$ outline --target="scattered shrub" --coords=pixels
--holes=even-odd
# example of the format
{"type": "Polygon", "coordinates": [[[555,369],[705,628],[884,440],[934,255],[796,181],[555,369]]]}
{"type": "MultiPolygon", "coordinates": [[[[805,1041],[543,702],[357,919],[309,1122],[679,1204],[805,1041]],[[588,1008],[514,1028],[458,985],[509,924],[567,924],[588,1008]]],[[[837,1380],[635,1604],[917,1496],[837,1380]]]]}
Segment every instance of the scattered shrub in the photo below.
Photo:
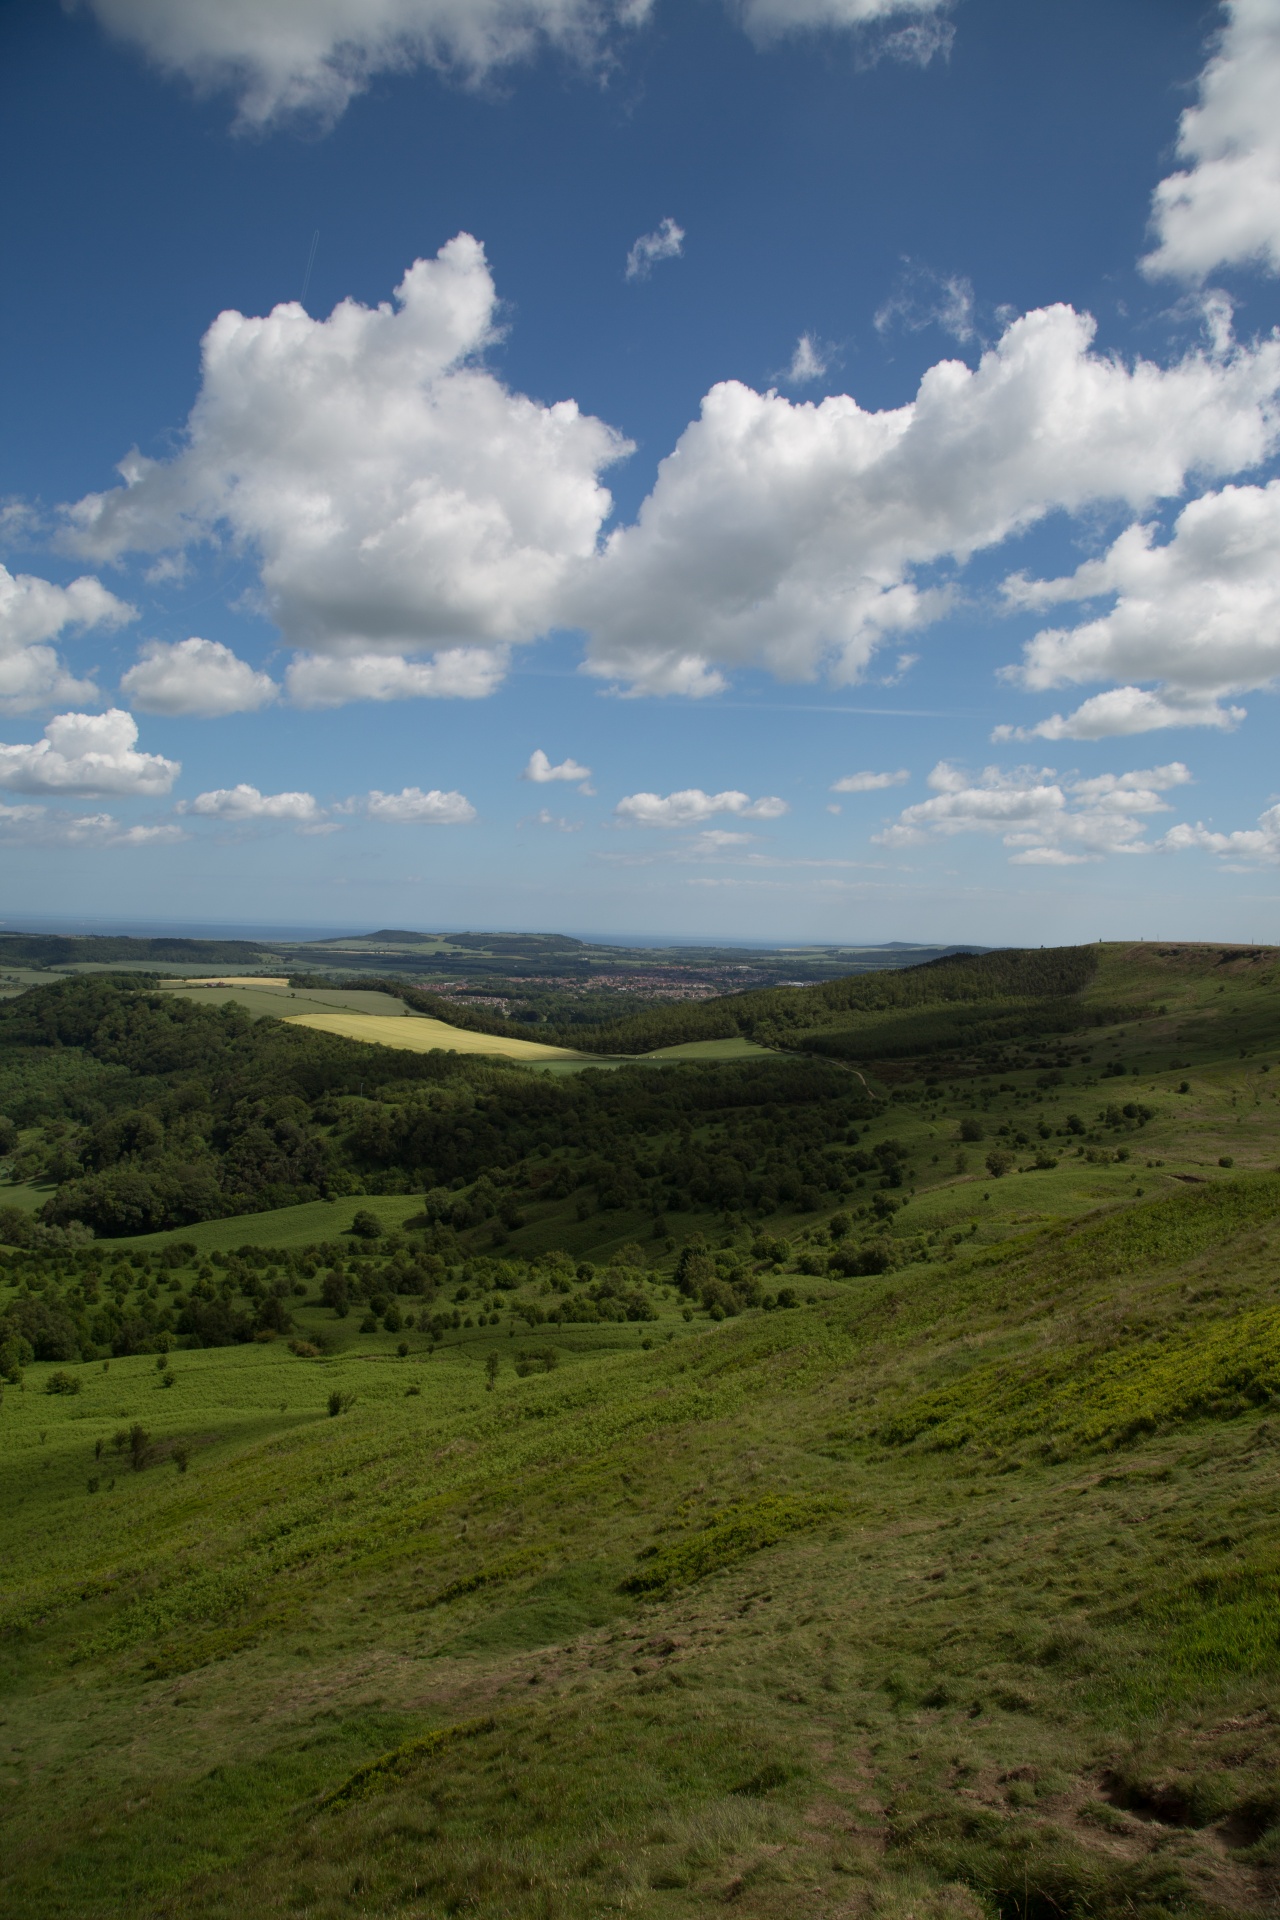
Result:
{"type": "Polygon", "coordinates": [[[767,1497],[757,1503],[740,1503],[725,1510],[693,1537],[668,1545],[651,1554],[642,1570],[622,1582],[622,1591],[637,1594],[663,1594],[701,1579],[791,1535],[823,1524],[842,1511],[839,1500],[821,1496],[784,1495],[767,1497]]]}

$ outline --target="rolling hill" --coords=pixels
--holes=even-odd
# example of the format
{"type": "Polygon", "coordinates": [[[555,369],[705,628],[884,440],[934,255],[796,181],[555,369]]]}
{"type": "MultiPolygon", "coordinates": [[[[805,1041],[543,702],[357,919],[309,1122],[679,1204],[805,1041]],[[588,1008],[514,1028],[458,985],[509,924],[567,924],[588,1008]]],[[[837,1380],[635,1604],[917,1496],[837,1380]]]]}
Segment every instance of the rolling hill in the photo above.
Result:
{"type": "Polygon", "coordinates": [[[50,983],[0,1006],[0,1106],[15,1183],[0,1214],[0,1622],[4,1659],[0,1897],[15,1916],[459,1914],[502,1920],[735,1912],[760,1920],[863,1914],[914,1920],[1270,1916],[1280,1894],[1280,1585],[1273,1516],[1280,1382],[1280,958],[1275,949],[1170,945],[1001,954],[761,997],[693,1059],[553,1077],[483,1055],[407,1053],[104,977],[50,983]]]}

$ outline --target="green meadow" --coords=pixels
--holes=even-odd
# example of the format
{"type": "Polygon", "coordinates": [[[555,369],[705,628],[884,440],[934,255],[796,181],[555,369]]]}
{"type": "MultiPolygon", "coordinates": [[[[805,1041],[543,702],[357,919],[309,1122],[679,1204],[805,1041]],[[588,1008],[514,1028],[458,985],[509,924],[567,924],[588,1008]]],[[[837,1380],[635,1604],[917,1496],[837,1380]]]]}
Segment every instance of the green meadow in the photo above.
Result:
{"type": "MultiPolygon", "coordinates": [[[[1269,949],[1112,948],[1046,986],[924,1004],[909,1052],[910,1009],[779,1000],[768,1018],[844,1051],[799,1063],[742,1034],[667,1043],[692,1058],[558,1078],[501,1063],[389,1058],[375,1087],[323,1038],[227,1028],[262,1082],[280,1046],[318,1079],[310,1111],[350,1191],[133,1234],[33,1227],[0,1258],[0,1328],[79,1314],[76,1359],[10,1352],[0,1412],[0,1895],[6,1915],[39,1916],[477,1915],[487,1919],[887,1916],[887,1920],[1215,1920],[1280,1912],[1280,973],[1269,949]]],[[[109,1121],[92,1118],[131,1056],[92,1037],[45,1069],[27,1026],[2,1080],[26,1101],[13,1155],[37,1208],[104,1154],[109,1121]]],[[[129,1082],[174,1138],[196,1096],[189,1077],[129,1082]]]]}

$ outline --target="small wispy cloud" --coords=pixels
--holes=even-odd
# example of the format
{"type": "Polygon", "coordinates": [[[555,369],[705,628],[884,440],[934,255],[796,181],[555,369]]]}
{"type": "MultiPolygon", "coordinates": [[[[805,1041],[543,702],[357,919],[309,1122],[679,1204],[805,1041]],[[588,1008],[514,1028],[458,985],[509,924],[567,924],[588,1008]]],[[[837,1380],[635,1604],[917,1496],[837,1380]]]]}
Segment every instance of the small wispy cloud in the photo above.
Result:
{"type": "Polygon", "coordinates": [[[809,384],[824,377],[831,365],[833,349],[810,332],[804,332],[799,337],[790,363],[783,377],[786,383],[793,386],[809,384]]]}
{"type": "Polygon", "coordinates": [[[904,768],[893,772],[860,771],[843,777],[833,783],[830,790],[835,793],[859,793],[879,791],[905,783],[910,777],[909,771],[904,768]]]}
{"type": "Polygon", "coordinates": [[[572,833],[581,831],[584,823],[553,814],[549,809],[544,807],[521,823],[551,829],[563,833],[572,833]]]}
{"type": "Polygon", "coordinates": [[[874,314],[874,326],[882,336],[896,328],[917,334],[934,325],[962,345],[977,339],[974,290],[968,277],[957,274],[943,274],[906,259],[898,287],[874,314]]]}
{"type": "Polygon", "coordinates": [[[681,257],[686,233],[672,217],[666,217],[654,231],[640,236],[633,244],[628,253],[625,276],[628,281],[640,280],[648,277],[654,265],[662,261],[681,257]]]}

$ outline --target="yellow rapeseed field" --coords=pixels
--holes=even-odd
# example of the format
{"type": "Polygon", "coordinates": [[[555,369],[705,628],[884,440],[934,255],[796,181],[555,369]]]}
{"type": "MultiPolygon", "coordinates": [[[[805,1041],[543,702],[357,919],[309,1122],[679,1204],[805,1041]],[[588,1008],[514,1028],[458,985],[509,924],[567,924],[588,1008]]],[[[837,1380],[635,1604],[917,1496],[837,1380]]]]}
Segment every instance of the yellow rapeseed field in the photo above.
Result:
{"type": "Polygon", "coordinates": [[[348,1013],[309,1013],[288,1017],[288,1023],[371,1043],[418,1051],[429,1051],[437,1048],[465,1053],[491,1055],[519,1061],[570,1061],[585,1057],[566,1049],[536,1042],[470,1031],[424,1016],[406,1018],[348,1013]]]}

